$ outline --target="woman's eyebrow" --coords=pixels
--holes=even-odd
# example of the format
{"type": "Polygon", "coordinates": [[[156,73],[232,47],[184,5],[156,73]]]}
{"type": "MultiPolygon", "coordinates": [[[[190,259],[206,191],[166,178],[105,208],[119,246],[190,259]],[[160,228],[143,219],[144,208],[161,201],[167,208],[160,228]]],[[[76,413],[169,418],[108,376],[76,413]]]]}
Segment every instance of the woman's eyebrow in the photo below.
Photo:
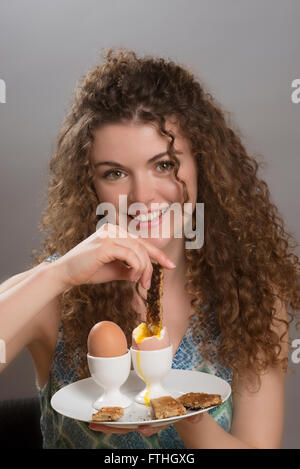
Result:
{"type": "MultiPolygon", "coordinates": [[[[125,166],[120,163],[113,161],[105,161],[103,162],[98,162],[94,164],[94,167],[99,167],[97,166],[104,165],[115,166],[121,168],[125,168],[125,166]]],[[[154,156],[147,161],[147,164],[151,163],[155,161],[163,156],[168,155],[168,152],[163,152],[154,156]]],[[[182,154],[183,152],[177,150],[172,153],[178,154],[182,154]]]]}

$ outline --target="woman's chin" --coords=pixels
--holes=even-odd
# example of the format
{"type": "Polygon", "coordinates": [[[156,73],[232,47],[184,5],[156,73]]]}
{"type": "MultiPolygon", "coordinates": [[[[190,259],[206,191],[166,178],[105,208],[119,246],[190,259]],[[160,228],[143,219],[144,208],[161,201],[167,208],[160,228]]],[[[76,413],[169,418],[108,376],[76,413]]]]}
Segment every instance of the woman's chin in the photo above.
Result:
{"type": "MultiPolygon", "coordinates": [[[[163,233],[160,229],[159,233],[154,231],[155,232],[151,232],[151,230],[145,231],[147,230],[141,231],[137,230],[133,232],[134,235],[146,240],[156,247],[160,249],[163,249],[168,246],[172,243],[174,242],[175,238],[173,231],[173,230],[163,233]]],[[[178,235],[176,238],[179,242],[179,239],[183,237],[178,235]]],[[[130,232],[132,231],[128,230],[130,234],[130,232]]]]}
{"type": "Polygon", "coordinates": [[[149,237],[147,238],[143,238],[145,239],[151,243],[154,246],[162,250],[166,247],[172,242],[172,238],[153,238],[149,237]]]}
{"type": "MultiPolygon", "coordinates": [[[[134,235],[141,239],[147,240],[148,241],[155,246],[159,247],[160,248],[164,246],[166,246],[172,241],[173,237],[169,235],[168,237],[159,236],[155,236],[151,235],[151,233],[142,232],[136,231],[132,232],[134,235]]],[[[129,233],[131,233],[131,231],[129,229],[129,233]]]]}

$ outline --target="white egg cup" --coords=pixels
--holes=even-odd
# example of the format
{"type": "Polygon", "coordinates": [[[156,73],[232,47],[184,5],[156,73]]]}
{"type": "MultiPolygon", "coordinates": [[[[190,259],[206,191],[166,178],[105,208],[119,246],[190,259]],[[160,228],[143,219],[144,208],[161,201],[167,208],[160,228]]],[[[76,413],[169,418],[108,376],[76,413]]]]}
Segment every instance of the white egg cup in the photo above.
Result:
{"type": "Polygon", "coordinates": [[[132,400],[130,399],[120,391],[120,387],[124,384],[130,374],[131,362],[131,355],[129,350],[127,353],[121,356],[115,357],[95,357],[87,354],[88,365],[92,378],[98,385],[102,387],[104,391],[97,400],[93,403],[93,407],[98,410],[102,407],[116,406],[125,408],[130,406],[132,404],[132,400]]]}
{"type": "Polygon", "coordinates": [[[138,351],[131,347],[130,350],[134,369],[136,373],[146,384],[145,388],[135,396],[135,401],[140,404],[149,405],[151,399],[157,398],[163,396],[170,396],[171,394],[165,390],[161,383],[170,370],[172,365],[173,349],[172,344],[170,346],[162,349],[151,351],[138,351]]]}

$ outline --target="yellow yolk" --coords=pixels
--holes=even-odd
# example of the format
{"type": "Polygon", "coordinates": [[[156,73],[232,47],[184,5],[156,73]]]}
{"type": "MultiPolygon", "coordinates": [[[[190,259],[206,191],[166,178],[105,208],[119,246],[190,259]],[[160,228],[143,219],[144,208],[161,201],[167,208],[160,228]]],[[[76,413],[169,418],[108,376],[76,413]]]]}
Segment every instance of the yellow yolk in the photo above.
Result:
{"type": "Polygon", "coordinates": [[[150,406],[150,403],[149,396],[151,388],[151,384],[144,376],[141,368],[140,361],[140,351],[137,351],[137,365],[139,372],[141,376],[147,384],[147,390],[144,397],[145,404],[146,406],[150,406]]]}
{"type": "Polygon", "coordinates": [[[146,339],[150,337],[155,336],[159,338],[160,340],[161,336],[161,332],[162,328],[160,327],[155,327],[154,333],[151,332],[148,327],[146,323],[141,323],[135,330],[135,339],[136,343],[140,343],[144,341],[146,339]]]}
{"type": "MultiPolygon", "coordinates": [[[[155,334],[151,333],[146,323],[142,323],[136,328],[135,333],[135,340],[137,344],[138,344],[142,342],[146,339],[150,337],[157,336],[160,340],[161,336],[161,332],[162,328],[157,327],[156,326],[154,330],[155,334]]],[[[150,402],[149,397],[151,388],[151,384],[144,376],[141,368],[140,361],[140,351],[137,351],[137,365],[139,372],[141,376],[147,384],[147,390],[144,398],[145,404],[145,405],[149,407],[150,406],[150,402]]]]}

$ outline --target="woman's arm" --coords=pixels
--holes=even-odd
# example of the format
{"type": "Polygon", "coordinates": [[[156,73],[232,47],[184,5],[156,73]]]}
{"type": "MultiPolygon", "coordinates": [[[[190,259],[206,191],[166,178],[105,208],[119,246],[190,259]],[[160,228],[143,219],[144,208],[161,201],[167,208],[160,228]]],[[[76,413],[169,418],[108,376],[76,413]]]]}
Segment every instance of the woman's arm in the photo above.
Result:
{"type": "Polygon", "coordinates": [[[0,371],[3,371],[6,366],[11,362],[18,353],[35,339],[36,327],[37,322],[34,320],[46,306],[55,300],[57,296],[63,292],[67,287],[55,263],[51,264],[45,262],[8,280],[1,285],[0,298],[0,339],[4,341],[6,350],[6,363],[0,363],[0,371]]]}
{"type": "MultiPolygon", "coordinates": [[[[230,433],[228,433],[219,426],[209,414],[205,413],[197,424],[190,423],[184,420],[174,424],[176,429],[182,440],[188,448],[211,449],[275,449],[280,448],[282,438],[284,421],[285,381],[285,373],[279,366],[270,369],[261,378],[261,388],[255,393],[253,376],[249,375],[237,383],[237,387],[233,397],[233,419],[230,433]]],[[[287,320],[287,312],[284,304],[276,300],[276,317],[287,320]]],[[[287,337],[281,344],[282,348],[280,358],[288,358],[288,348],[287,337]]],[[[273,328],[280,336],[286,331],[281,325],[273,328]]]]}
{"type": "Polygon", "coordinates": [[[229,433],[222,429],[208,413],[205,413],[199,423],[195,424],[187,422],[184,420],[174,424],[177,431],[182,440],[188,448],[211,449],[273,449],[280,448],[281,443],[284,419],[284,401],[285,373],[278,369],[273,369],[261,378],[261,389],[256,393],[252,393],[242,386],[238,390],[240,394],[235,393],[233,399],[234,407],[232,427],[229,433]]]}

